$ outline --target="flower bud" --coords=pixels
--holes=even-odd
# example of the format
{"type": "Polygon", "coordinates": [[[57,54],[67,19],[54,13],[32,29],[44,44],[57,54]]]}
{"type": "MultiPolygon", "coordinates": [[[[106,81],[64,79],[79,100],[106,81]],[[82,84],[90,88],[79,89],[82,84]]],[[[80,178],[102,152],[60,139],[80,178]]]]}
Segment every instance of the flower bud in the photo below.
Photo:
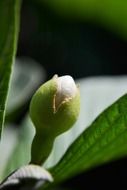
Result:
{"type": "Polygon", "coordinates": [[[76,85],[72,77],[67,75],[66,76],[58,77],[56,74],[53,78],[41,86],[37,91],[33,97],[31,101],[30,108],[30,115],[36,129],[36,133],[32,146],[32,163],[36,163],[39,164],[45,161],[49,154],[50,154],[55,137],[71,128],[76,121],[79,114],[80,106],[80,97],[79,90],[76,85]]]}

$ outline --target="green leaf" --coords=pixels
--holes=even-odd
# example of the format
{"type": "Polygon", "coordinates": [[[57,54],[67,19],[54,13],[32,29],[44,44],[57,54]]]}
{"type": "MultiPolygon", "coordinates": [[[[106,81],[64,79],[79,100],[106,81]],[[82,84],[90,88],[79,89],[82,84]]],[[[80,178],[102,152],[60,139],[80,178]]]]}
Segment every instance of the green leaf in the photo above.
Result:
{"type": "Polygon", "coordinates": [[[11,73],[12,67],[14,60],[16,51],[17,41],[17,40],[19,25],[20,0],[1,0],[0,3],[0,136],[1,134],[4,122],[6,106],[7,96],[8,92],[9,84],[11,73]]]}
{"type": "Polygon", "coordinates": [[[63,1],[58,0],[36,0],[37,3],[37,1],[41,4],[46,3],[44,4],[48,5],[51,10],[55,12],[56,15],[61,16],[67,19],[79,20],[87,22],[86,21],[86,20],[91,23],[91,21],[100,25],[111,30],[126,40],[127,40],[127,26],[126,21],[127,17],[127,13],[126,9],[127,5],[127,1],[105,0],[102,1],[98,0],[72,0],[61,0],[63,1]]]}
{"type": "Polygon", "coordinates": [[[110,161],[118,159],[127,155],[127,115],[127,95],[125,95],[122,97],[115,103],[107,109],[93,122],[89,128],[84,131],[70,147],[67,151],[63,157],[56,166],[55,166],[50,170],[52,174],[55,181],[56,182],[61,182],[68,178],[69,178],[79,173],[87,170],[110,161]]]}

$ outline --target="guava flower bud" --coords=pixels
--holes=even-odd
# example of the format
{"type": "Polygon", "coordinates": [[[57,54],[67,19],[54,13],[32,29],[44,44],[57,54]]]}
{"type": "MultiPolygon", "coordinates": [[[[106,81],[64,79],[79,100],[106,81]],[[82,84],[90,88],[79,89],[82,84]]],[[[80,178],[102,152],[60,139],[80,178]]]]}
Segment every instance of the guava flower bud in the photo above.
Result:
{"type": "Polygon", "coordinates": [[[76,121],[78,117],[80,108],[80,95],[79,90],[76,85],[72,77],[68,75],[63,76],[59,78],[56,74],[53,78],[41,86],[34,95],[31,101],[30,106],[30,116],[36,129],[36,133],[32,146],[32,158],[31,162],[34,163],[40,164],[44,162],[47,158],[51,151],[54,140],[57,136],[71,128],[76,121]]]}

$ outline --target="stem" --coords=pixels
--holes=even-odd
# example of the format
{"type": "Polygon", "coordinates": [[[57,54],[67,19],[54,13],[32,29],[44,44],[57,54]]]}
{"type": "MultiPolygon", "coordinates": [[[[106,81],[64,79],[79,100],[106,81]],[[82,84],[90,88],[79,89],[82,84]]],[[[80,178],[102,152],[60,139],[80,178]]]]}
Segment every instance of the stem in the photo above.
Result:
{"type": "Polygon", "coordinates": [[[40,134],[36,134],[33,141],[32,145],[31,156],[31,161],[30,163],[34,164],[41,165],[45,162],[49,155],[52,149],[53,145],[54,137],[53,139],[48,137],[50,136],[48,135],[40,134]]]}

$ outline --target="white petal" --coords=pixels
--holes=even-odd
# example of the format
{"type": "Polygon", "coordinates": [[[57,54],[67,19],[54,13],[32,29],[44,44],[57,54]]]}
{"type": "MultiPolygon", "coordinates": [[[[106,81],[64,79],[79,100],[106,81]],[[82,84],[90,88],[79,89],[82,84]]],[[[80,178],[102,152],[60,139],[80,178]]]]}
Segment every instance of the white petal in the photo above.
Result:
{"type": "Polygon", "coordinates": [[[76,94],[77,90],[77,87],[72,77],[68,75],[64,75],[66,76],[57,77],[55,78],[57,83],[57,91],[55,97],[55,107],[57,111],[58,108],[65,99],[69,98],[69,99],[73,98],[76,94]]]}

